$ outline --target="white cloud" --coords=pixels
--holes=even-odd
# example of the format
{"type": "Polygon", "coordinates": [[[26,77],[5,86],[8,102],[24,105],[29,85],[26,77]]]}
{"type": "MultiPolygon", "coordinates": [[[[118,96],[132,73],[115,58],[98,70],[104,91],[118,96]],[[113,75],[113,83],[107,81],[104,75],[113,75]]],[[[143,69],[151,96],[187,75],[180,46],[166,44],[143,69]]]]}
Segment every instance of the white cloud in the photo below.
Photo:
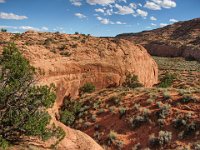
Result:
{"type": "Polygon", "coordinates": [[[160,27],[164,27],[168,25],[169,24],[164,23],[160,23],[160,27]]]}
{"type": "Polygon", "coordinates": [[[87,0],[87,3],[91,5],[97,5],[95,4],[102,5],[108,5],[116,2],[114,1],[116,0],[87,0]]]}
{"type": "Polygon", "coordinates": [[[28,19],[28,17],[26,16],[21,16],[11,13],[0,12],[0,19],[8,19],[17,20],[21,20],[28,19]]]}
{"type": "Polygon", "coordinates": [[[46,31],[50,30],[47,28],[49,27],[42,27],[41,30],[46,31]]]}
{"type": "Polygon", "coordinates": [[[153,26],[158,26],[156,24],[152,23],[150,24],[153,26]]]}
{"type": "Polygon", "coordinates": [[[0,26],[0,29],[4,28],[3,29],[5,28],[6,29],[19,29],[17,27],[13,26],[0,26]]]}
{"type": "Polygon", "coordinates": [[[178,22],[178,20],[174,19],[170,19],[169,21],[173,23],[178,22]]]}
{"type": "Polygon", "coordinates": [[[104,9],[99,8],[94,10],[97,12],[99,12],[104,13],[104,9]]]}
{"type": "Polygon", "coordinates": [[[117,21],[116,24],[122,25],[123,24],[127,24],[124,22],[117,21]]]}
{"type": "Polygon", "coordinates": [[[71,5],[77,6],[81,6],[82,5],[81,0],[71,0],[69,1],[73,4],[71,5]]]}
{"type": "Polygon", "coordinates": [[[110,19],[99,17],[101,16],[97,16],[97,20],[98,20],[103,24],[114,24],[123,25],[127,23],[119,21],[115,22],[108,20],[110,19]]]}
{"type": "Polygon", "coordinates": [[[117,13],[121,15],[132,14],[134,13],[134,11],[131,7],[118,5],[119,4],[115,4],[115,6],[118,10],[118,12],[117,13]]]}
{"type": "Polygon", "coordinates": [[[142,4],[140,3],[138,3],[138,6],[142,7],[142,4]]]}
{"type": "Polygon", "coordinates": [[[19,29],[24,30],[29,30],[40,31],[40,29],[38,28],[33,27],[29,26],[22,26],[18,27],[19,29]]]}
{"type": "Polygon", "coordinates": [[[140,9],[137,9],[137,14],[142,17],[147,17],[148,16],[148,12],[144,11],[140,9]]]}
{"type": "MultiPolygon", "coordinates": [[[[167,9],[176,7],[176,2],[173,0],[151,0],[152,2],[147,1],[145,5],[147,5],[147,3],[151,3],[153,5],[157,5],[164,8],[168,8],[167,9]]],[[[159,10],[157,9],[153,9],[152,7],[152,10],[159,10]]],[[[149,9],[151,9],[150,7],[149,9]]]]}
{"type": "Polygon", "coordinates": [[[81,19],[86,18],[86,16],[80,13],[75,13],[74,15],[79,18],[81,19]]]}
{"type": "Polygon", "coordinates": [[[138,6],[134,3],[130,3],[129,6],[134,9],[138,8],[136,7],[138,6]]]}
{"type": "Polygon", "coordinates": [[[161,6],[153,2],[147,1],[145,5],[143,6],[146,8],[153,10],[161,10],[161,6]]]}
{"type": "Polygon", "coordinates": [[[0,0],[0,3],[5,3],[5,0],[0,0]]]}
{"type": "Polygon", "coordinates": [[[111,23],[109,19],[100,17],[98,15],[97,20],[98,20],[103,24],[110,24],[111,23]]]}
{"type": "Polygon", "coordinates": [[[175,2],[171,0],[163,0],[162,5],[163,8],[171,8],[176,7],[176,2],[175,2]]]}
{"type": "Polygon", "coordinates": [[[37,27],[27,26],[0,26],[0,30],[2,28],[8,29],[21,30],[28,30],[41,31],[48,31],[49,30],[48,27],[36,28],[37,27]]]}
{"type": "Polygon", "coordinates": [[[109,24],[110,22],[110,20],[106,18],[104,19],[102,19],[101,22],[103,24],[109,24]]]}
{"type": "Polygon", "coordinates": [[[151,15],[150,20],[155,21],[158,19],[153,16],[152,17],[151,15]]]}

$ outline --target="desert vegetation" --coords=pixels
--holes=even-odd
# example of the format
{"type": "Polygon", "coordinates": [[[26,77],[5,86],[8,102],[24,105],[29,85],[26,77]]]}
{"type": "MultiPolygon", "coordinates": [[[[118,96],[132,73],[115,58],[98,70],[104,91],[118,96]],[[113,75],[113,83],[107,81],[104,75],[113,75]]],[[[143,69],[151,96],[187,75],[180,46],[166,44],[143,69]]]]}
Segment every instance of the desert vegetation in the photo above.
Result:
{"type": "Polygon", "coordinates": [[[39,138],[43,140],[47,140],[53,136],[56,136],[59,140],[59,138],[65,136],[61,128],[53,127],[48,127],[50,122],[51,117],[46,110],[51,107],[55,101],[56,96],[54,93],[54,86],[35,86],[35,80],[34,76],[36,73],[36,71],[22,55],[14,44],[10,43],[7,47],[5,47],[1,56],[0,57],[0,113],[0,148],[5,149],[10,145],[19,144],[23,141],[28,140],[28,136],[39,138]]]}

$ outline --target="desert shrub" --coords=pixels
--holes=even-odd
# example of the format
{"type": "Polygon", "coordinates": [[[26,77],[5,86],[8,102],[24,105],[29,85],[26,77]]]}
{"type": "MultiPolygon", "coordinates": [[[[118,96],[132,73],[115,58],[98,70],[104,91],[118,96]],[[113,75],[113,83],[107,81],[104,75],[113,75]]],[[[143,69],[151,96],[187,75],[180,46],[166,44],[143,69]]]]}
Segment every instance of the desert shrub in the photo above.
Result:
{"type": "Polygon", "coordinates": [[[120,118],[122,118],[125,114],[126,116],[126,110],[127,112],[126,108],[122,107],[120,107],[119,110],[120,118]]]}
{"type": "Polygon", "coordinates": [[[135,117],[130,119],[132,127],[135,128],[139,127],[143,124],[148,122],[149,120],[149,115],[150,113],[148,109],[145,109],[141,111],[140,114],[135,117]]]}
{"type": "Polygon", "coordinates": [[[169,144],[171,141],[172,137],[172,133],[167,131],[160,131],[158,137],[157,137],[153,134],[154,135],[150,135],[149,140],[150,145],[153,146],[162,146],[166,144],[169,144]]]}
{"type": "Polygon", "coordinates": [[[82,103],[78,101],[72,100],[71,98],[67,97],[65,97],[64,100],[64,102],[62,106],[61,105],[60,114],[60,121],[66,125],[71,126],[73,125],[75,121],[79,118],[79,114],[85,110],[82,110],[82,103]]]}
{"type": "Polygon", "coordinates": [[[164,74],[166,75],[160,79],[162,80],[159,81],[161,81],[159,85],[159,87],[164,88],[166,88],[172,86],[173,83],[176,78],[174,74],[166,73],[168,74],[164,74]]]}
{"type": "Polygon", "coordinates": [[[173,123],[173,127],[177,129],[180,129],[181,127],[185,127],[187,123],[188,122],[186,118],[182,117],[176,117],[178,118],[174,119],[172,123],[173,123]]]}
{"type": "Polygon", "coordinates": [[[164,100],[167,100],[171,98],[170,94],[168,92],[164,92],[163,95],[164,100]]]}
{"type": "Polygon", "coordinates": [[[7,29],[3,29],[2,27],[1,32],[7,32],[7,29]]]}
{"type": "Polygon", "coordinates": [[[44,42],[45,47],[46,46],[51,46],[49,45],[55,41],[51,38],[47,38],[44,42]]]}
{"type": "Polygon", "coordinates": [[[71,125],[74,123],[76,118],[75,119],[75,114],[74,113],[67,110],[63,110],[65,111],[61,111],[60,114],[60,121],[66,125],[70,126],[71,125]]]}
{"type": "Polygon", "coordinates": [[[110,131],[108,135],[108,143],[110,144],[115,142],[116,139],[117,141],[117,133],[113,131],[110,131]]]}
{"type": "Polygon", "coordinates": [[[128,74],[126,77],[126,78],[123,84],[124,87],[133,88],[142,87],[142,84],[138,81],[138,77],[135,75],[128,74]]]}
{"type": "Polygon", "coordinates": [[[81,88],[80,86],[79,92],[80,94],[87,93],[91,93],[95,91],[95,86],[91,83],[85,83],[81,88]]]}
{"type": "Polygon", "coordinates": [[[119,105],[121,101],[121,97],[117,96],[113,96],[109,98],[108,101],[110,103],[115,105],[119,105]]]}
{"type": "Polygon", "coordinates": [[[160,119],[165,119],[166,117],[169,113],[171,106],[170,104],[159,104],[158,102],[157,106],[158,104],[159,109],[156,113],[157,117],[160,119]]]}
{"type": "Polygon", "coordinates": [[[64,52],[60,52],[60,55],[67,57],[71,56],[71,53],[66,51],[64,52]]]}
{"type": "Polygon", "coordinates": [[[48,86],[35,86],[34,81],[34,75],[36,71],[22,55],[19,51],[14,44],[10,44],[4,48],[2,55],[0,57],[0,119],[0,146],[5,147],[9,143],[14,144],[21,141],[23,136],[34,136],[45,137],[49,132],[47,129],[47,125],[49,124],[50,118],[49,114],[47,113],[46,109],[52,106],[54,102],[56,97],[52,90],[54,90],[54,86],[46,87],[48,86]]]}
{"type": "Polygon", "coordinates": [[[193,98],[191,95],[184,95],[180,100],[181,103],[188,103],[195,100],[193,98]]]}

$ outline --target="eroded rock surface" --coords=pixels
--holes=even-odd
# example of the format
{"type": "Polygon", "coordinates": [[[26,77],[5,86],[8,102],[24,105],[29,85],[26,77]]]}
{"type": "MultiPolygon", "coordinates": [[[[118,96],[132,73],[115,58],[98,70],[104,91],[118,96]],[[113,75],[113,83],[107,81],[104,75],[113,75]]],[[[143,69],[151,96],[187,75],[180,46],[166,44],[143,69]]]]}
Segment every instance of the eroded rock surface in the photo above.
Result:
{"type": "Polygon", "coordinates": [[[72,35],[53,33],[41,33],[29,31],[20,35],[8,33],[0,33],[1,44],[0,49],[8,42],[12,41],[16,43],[22,53],[30,62],[33,66],[39,69],[40,74],[37,78],[39,84],[48,84],[54,83],[57,88],[57,99],[53,108],[48,111],[52,117],[52,121],[58,126],[62,127],[66,133],[66,137],[59,143],[58,148],[61,149],[68,149],[99,150],[102,148],[93,141],[90,137],[79,131],[68,128],[56,120],[55,115],[63,101],[64,96],[70,94],[72,97],[78,95],[78,91],[81,86],[87,82],[91,82],[96,86],[97,90],[102,88],[120,86],[124,81],[128,73],[137,75],[140,82],[146,87],[151,87],[158,82],[158,68],[156,63],[142,46],[133,44],[129,41],[110,38],[98,38],[85,35],[72,35]]]}
{"type": "Polygon", "coordinates": [[[151,55],[161,56],[174,57],[181,56],[188,59],[195,59],[200,61],[200,18],[196,18],[198,19],[195,19],[183,22],[179,22],[165,27],[149,31],[145,31],[138,33],[133,33],[121,34],[116,37],[126,39],[137,44],[140,44],[144,46],[148,51],[151,55]]]}

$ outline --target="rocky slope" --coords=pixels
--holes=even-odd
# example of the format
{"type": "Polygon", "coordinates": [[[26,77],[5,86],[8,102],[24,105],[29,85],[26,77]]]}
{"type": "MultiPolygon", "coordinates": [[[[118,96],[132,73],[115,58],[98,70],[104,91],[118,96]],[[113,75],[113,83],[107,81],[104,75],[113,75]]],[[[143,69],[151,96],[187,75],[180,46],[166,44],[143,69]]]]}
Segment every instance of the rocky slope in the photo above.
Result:
{"type": "Polygon", "coordinates": [[[148,51],[151,55],[161,56],[174,57],[181,56],[188,59],[193,59],[200,60],[200,18],[199,18],[188,21],[175,23],[176,24],[169,25],[165,27],[149,31],[145,31],[138,33],[133,33],[121,34],[116,37],[126,39],[137,44],[140,44],[144,46],[148,51]]]}
{"type": "Polygon", "coordinates": [[[53,119],[52,120],[56,125],[63,128],[67,135],[58,146],[61,149],[102,149],[90,137],[78,131],[66,127],[55,119],[55,114],[57,113],[60,106],[63,102],[63,97],[66,95],[77,96],[80,87],[87,82],[91,82],[96,86],[97,90],[103,88],[120,86],[123,82],[127,73],[136,74],[140,82],[146,87],[151,87],[158,82],[158,70],[157,65],[147,52],[142,46],[137,46],[125,40],[99,38],[83,35],[71,35],[55,33],[39,33],[30,31],[22,34],[0,33],[0,52],[5,44],[9,42],[15,42],[25,57],[30,60],[31,64],[39,70],[38,81],[39,84],[49,84],[54,83],[57,88],[57,99],[53,108],[49,111],[53,119]]]}

